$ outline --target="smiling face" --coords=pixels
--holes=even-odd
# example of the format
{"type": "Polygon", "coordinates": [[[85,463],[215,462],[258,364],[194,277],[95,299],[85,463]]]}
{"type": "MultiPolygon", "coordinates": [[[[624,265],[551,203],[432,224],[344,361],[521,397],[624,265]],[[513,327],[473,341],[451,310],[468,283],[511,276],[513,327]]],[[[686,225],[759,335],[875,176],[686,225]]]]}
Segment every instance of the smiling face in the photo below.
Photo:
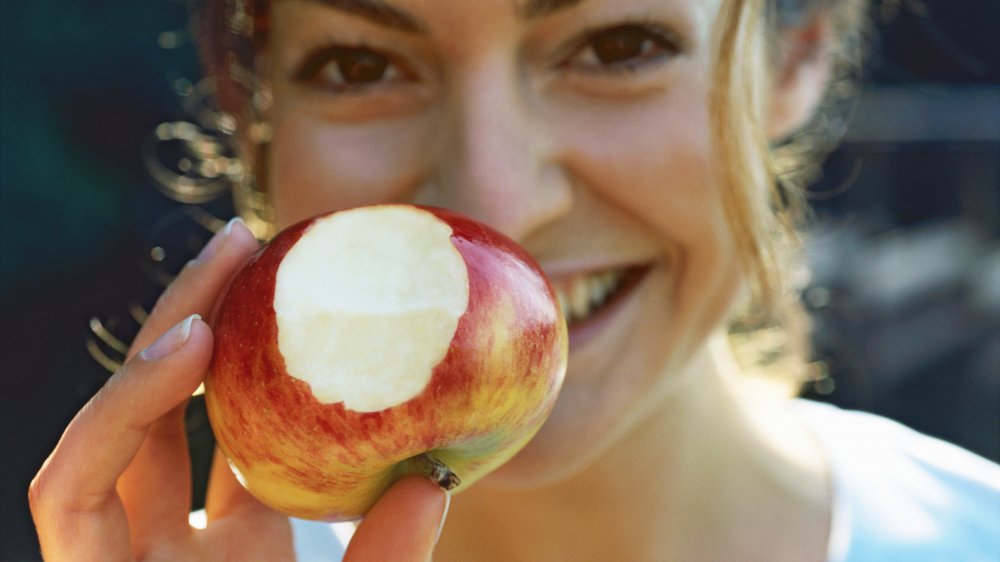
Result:
{"type": "Polygon", "coordinates": [[[279,229],[321,212],[394,200],[447,207],[484,221],[519,242],[541,263],[561,294],[572,332],[569,371],[556,411],[531,446],[496,478],[535,482],[560,477],[586,463],[671,395],[684,365],[704,347],[706,338],[723,320],[740,285],[740,269],[720,197],[709,109],[718,0],[655,0],[509,1],[393,0],[385,2],[318,0],[275,0],[271,6],[269,36],[261,58],[262,76],[274,99],[264,116],[273,128],[265,177],[279,229]]]}

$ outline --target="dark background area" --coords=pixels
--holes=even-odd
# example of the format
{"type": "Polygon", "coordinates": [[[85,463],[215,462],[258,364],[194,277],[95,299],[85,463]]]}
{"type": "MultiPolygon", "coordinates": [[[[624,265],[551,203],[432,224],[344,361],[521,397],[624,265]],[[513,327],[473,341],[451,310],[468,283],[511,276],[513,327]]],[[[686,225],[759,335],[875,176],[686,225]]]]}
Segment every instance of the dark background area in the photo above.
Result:
{"type": "MultiPolygon", "coordinates": [[[[841,147],[832,154],[812,191],[818,221],[808,234],[813,276],[804,296],[815,318],[815,356],[807,396],[880,413],[1000,461],[1000,33],[1000,4],[993,0],[884,1],[872,13],[877,29],[864,74],[866,84],[841,147]]],[[[128,308],[149,305],[159,290],[154,259],[149,250],[170,241],[174,261],[197,247],[204,237],[181,206],[157,192],[140,158],[140,147],[159,123],[187,119],[181,102],[200,72],[185,31],[187,13],[183,1],[70,0],[2,1],[0,69],[0,346],[3,356],[0,419],[3,442],[0,560],[36,560],[37,548],[26,505],[27,484],[75,412],[108,376],[86,350],[94,315],[123,339],[134,326],[128,308]]],[[[196,409],[190,418],[195,435],[204,435],[204,422],[196,409]]],[[[218,202],[212,212],[227,214],[226,202],[218,202]]]]}

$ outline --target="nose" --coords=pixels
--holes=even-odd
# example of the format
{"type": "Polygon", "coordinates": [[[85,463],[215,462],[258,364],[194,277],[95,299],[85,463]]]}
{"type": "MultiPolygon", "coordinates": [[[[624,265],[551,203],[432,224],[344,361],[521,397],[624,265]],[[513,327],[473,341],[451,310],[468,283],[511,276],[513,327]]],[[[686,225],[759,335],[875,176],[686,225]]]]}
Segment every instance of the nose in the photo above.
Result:
{"type": "Polygon", "coordinates": [[[474,70],[452,78],[439,129],[433,188],[436,203],[466,214],[491,226],[515,240],[523,242],[534,232],[567,213],[572,206],[572,187],[565,167],[561,165],[558,150],[547,133],[545,119],[533,107],[531,97],[516,69],[500,60],[476,64],[474,70]]]}

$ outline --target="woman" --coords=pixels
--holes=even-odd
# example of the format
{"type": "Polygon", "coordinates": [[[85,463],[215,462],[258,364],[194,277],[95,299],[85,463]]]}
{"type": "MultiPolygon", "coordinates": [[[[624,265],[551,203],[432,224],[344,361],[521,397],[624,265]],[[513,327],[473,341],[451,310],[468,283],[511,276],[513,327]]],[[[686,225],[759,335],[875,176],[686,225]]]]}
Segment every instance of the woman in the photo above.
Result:
{"type": "MultiPolygon", "coordinates": [[[[359,527],[345,556],[355,560],[488,560],[845,560],[900,559],[985,559],[997,524],[944,508],[926,513],[931,530],[958,528],[962,534],[896,533],[899,516],[873,520],[879,509],[926,506],[919,487],[873,478],[884,497],[870,507],[862,486],[888,462],[915,455],[898,475],[917,470],[965,510],[986,513],[1000,498],[996,466],[883,422],[800,402],[765,399],[746,390],[722,336],[727,322],[750,293],[758,307],[777,311],[786,295],[785,239],[795,197],[788,189],[773,194],[768,143],[785,138],[807,122],[824,93],[837,43],[858,7],[847,0],[788,1],[767,9],[755,0],[537,0],[458,2],[430,0],[278,0],[258,3],[206,1],[200,26],[208,69],[220,82],[220,102],[240,120],[241,153],[253,171],[237,200],[258,234],[327,211],[391,200],[450,207],[492,225],[531,251],[562,293],[588,295],[568,308],[571,331],[570,368],[557,408],[537,438],[508,465],[453,500],[423,478],[405,479],[389,490],[359,527]],[[914,443],[902,454],[864,463],[902,439],[914,443]],[[842,438],[844,425],[863,438],[859,444],[842,438]],[[609,286],[596,280],[610,272],[622,281],[609,286]]],[[[289,520],[252,500],[221,461],[215,463],[207,503],[208,528],[195,532],[188,525],[188,470],[181,415],[185,399],[202,380],[212,350],[207,318],[222,287],[258,244],[238,220],[220,232],[163,296],[133,346],[132,359],[77,416],[31,486],[32,508],[45,556],[58,559],[281,560],[295,556],[289,520]]]]}

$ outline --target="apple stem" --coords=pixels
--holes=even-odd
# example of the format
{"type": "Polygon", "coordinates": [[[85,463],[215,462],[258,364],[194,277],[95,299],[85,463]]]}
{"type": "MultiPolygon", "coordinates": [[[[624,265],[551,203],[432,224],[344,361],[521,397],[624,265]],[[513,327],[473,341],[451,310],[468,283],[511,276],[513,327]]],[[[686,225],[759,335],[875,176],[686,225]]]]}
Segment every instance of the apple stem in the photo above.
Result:
{"type": "Polygon", "coordinates": [[[446,464],[439,460],[432,457],[426,453],[413,457],[413,463],[418,472],[428,477],[446,491],[450,491],[460,484],[460,479],[446,464]]]}

